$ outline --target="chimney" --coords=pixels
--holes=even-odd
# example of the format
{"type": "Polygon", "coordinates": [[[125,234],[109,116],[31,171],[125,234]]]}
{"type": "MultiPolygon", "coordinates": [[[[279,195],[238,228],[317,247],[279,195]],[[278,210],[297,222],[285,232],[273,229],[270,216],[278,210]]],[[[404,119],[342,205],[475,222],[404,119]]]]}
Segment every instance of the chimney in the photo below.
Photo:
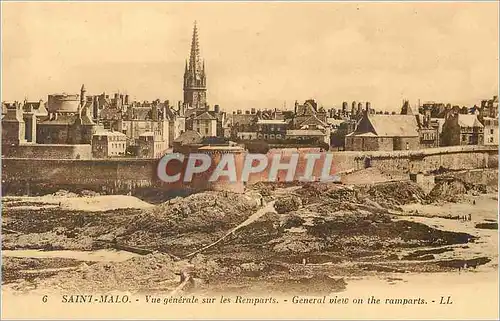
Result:
{"type": "Polygon", "coordinates": [[[344,101],[342,104],[342,111],[345,112],[347,111],[348,107],[348,103],[344,101]]]}
{"type": "Polygon", "coordinates": [[[370,102],[366,102],[366,111],[369,112],[371,107],[371,103],[370,102]]]}
{"type": "Polygon", "coordinates": [[[245,114],[247,115],[251,113],[250,112],[249,110],[245,110],[245,114]]]}
{"type": "Polygon", "coordinates": [[[129,95],[127,94],[125,95],[124,104],[127,105],[129,104],[129,95]]]}
{"type": "Polygon", "coordinates": [[[220,106],[218,105],[214,105],[214,109],[215,113],[219,113],[220,111],[220,106]]]}
{"type": "Polygon", "coordinates": [[[237,112],[237,114],[242,114],[242,110],[238,109],[237,112]]]}
{"type": "Polygon", "coordinates": [[[251,114],[255,114],[256,113],[256,109],[255,108],[251,108],[251,114]]]}

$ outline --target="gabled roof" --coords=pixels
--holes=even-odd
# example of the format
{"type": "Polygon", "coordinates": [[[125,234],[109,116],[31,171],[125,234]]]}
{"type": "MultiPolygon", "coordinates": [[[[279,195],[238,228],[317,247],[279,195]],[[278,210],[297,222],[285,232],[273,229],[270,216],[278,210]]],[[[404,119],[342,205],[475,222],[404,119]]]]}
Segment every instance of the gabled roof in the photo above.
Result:
{"type": "Polygon", "coordinates": [[[458,124],[462,127],[484,127],[479,121],[476,115],[464,114],[459,114],[458,117],[458,124]]]}
{"type": "Polygon", "coordinates": [[[351,136],[358,136],[366,133],[371,132],[380,137],[415,137],[419,136],[418,131],[418,125],[416,117],[413,115],[387,115],[383,114],[367,115],[366,114],[357,122],[356,129],[351,136]]]}
{"type": "Polygon", "coordinates": [[[201,143],[203,139],[201,135],[197,132],[192,130],[187,130],[174,140],[175,143],[179,143],[183,145],[190,144],[199,144],[201,143]]]}
{"type": "Polygon", "coordinates": [[[327,125],[327,124],[319,119],[316,115],[313,115],[311,116],[299,124],[297,125],[299,126],[314,125],[326,127],[327,125]]]}
{"type": "Polygon", "coordinates": [[[207,112],[205,112],[201,114],[194,117],[193,119],[196,120],[216,120],[216,118],[209,113],[207,112]]]}
{"type": "Polygon", "coordinates": [[[297,111],[297,115],[312,115],[316,114],[316,103],[310,100],[308,100],[302,105],[298,105],[297,111]]]}
{"type": "Polygon", "coordinates": [[[165,118],[170,120],[174,120],[176,117],[176,115],[175,110],[174,110],[170,107],[167,106],[167,107],[163,109],[166,111],[166,115],[164,115],[165,118]]]}
{"type": "Polygon", "coordinates": [[[391,137],[408,137],[419,136],[418,131],[418,126],[416,118],[414,115],[369,115],[368,118],[378,136],[391,137]]]}

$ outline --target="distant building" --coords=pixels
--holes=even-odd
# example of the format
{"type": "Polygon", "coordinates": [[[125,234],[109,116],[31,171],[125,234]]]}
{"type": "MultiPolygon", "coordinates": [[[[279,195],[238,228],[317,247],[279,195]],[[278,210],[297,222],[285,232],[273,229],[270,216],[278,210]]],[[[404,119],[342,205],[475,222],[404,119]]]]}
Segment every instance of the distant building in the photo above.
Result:
{"type": "Polygon", "coordinates": [[[256,140],[258,139],[258,135],[257,132],[238,132],[237,134],[237,138],[240,140],[256,140]]]}
{"type": "Polygon", "coordinates": [[[26,142],[25,135],[25,123],[23,117],[23,112],[21,104],[18,101],[13,103],[4,103],[5,113],[2,119],[2,144],[13,145],[19,145],[26,142]]]}
{"type": "Polygon", "coordinates": [[[43,100],[35,101],[28,101],[26,100],[23,105],[23,111],[26,113],[33,113],[35,117],[39,118],[48,116],[48,111],[43,100]]]}
{"type": "MultiPolygon", "coordinates": [[[[439,133],[439,121],[433,121],[431,117],[432,109],[428,106],[420,110],[415,114],[418,126],[419,139],[419,143],[421,148],[434,148],[439,147],[440,136],[439,133]]],[[[404,100],[401,112],[402,115],[413,115],[414,113],[413,109],[412,109],[408,100],[404,100]]]]}
{"type": "Polygon", "coordinates": [[[306,141],[309,143],[324,143],[330,145],[330,137],[324,131],[316,129],[292,129],[286,131],[286,139],[297,141],[306,141]]]}
{"type": "Polygon", "coordinates": [[[461,114],[456,111],[452,110],[447,116],[443,125],[441,141],[442,139],[442,146],[467,145],[482,145],[484,142],[484,127],[478,119],[477,115],[465,114],[461,114]]]}
{"type": "Polygon", "coordinates": [[[494,118],[498,118],[498,97],[496,94],[492,99],[484,100],[481,101],[480,114],[484,117],[494,118]]]}
{"type": "Polygon", "coordinates": [[[90,113],[90,109],[84,106],[85,98],[85,89],[82,84],[81,95],[63,94],[59,94],[49,95],[47,104],[48,116],[43,118],[37,123],[36,138],[36,142],[40,144],[91,144],[93,134],[95,133],[96,125],[93,121],[90,113]]]}
{"type": "Polygon", "coordinates": [[[254,134],[257,135],[257,128],[256,124],[259,118],[254,108],[249,112],[243,113],[242,110],[233,111],[233,113],[226,116],[225,121],[223,127],[224,133],[224,137],[236,139],[237,138],[244,139],[248,138],[241,138],[242,135],[248,136],[248,134],[239,134],[242,133],[251,133],[252,138],[254,134]]]}
{"type": "Polygon", "coordinates": [[[173,145],[173,151],[176,152],[185,152],[191,149],[191,146],[201,146],[203,141],[203,138],[201,134],[200,134],[196,131],[191,130],[187,130],[174,140],[173,145]]]}
{"type": "Polygon", "coordinates": [[[125,134],[118,132],[101,131],[94,134],[92,138],[92,156],[95,158],[105,158],[114,157],[125,156],[127,145],[127,138],[125,134]]]}
{"type": "Polygon", "coordinates": [[[325,124],[327,119],[327,114],[323,107],[318,107],[317,102],[313,99],[309,99],[304,102],[301,106],[296,100],[295,105],[295,110],[293,122],[293,128],[300,128],[305,121],[311,118],[311,116],[317,116],[315,117],[325,124]]]}
{"type": "Polygon", "coordinates": [[[161,135],[158,135],[152,132],[147,132],[141,134],[137,140],[138,152],[137,156],[141,158],[160,158],[166,153],[168,148],[168,144],[161,135]]]}
{"type": "Polygon", "coordinates": [[[498,145],[499,139],[499,125],[498,118],[483,117],[484,135],[484,145],[498,145]]]}
{"type": "Polygon", "coordinates": [[[285,138],[285,134],[288,123],[283,119],[259,119],[256,124],[257,129],[256,130],[257,135],[257,139],[270,140],[280,140],[285,138]]]}
{"type": "Polygon", "coordinates": [[[365,113],[363,117],[358,121],[355,131],[346,136],[345,150],[354,151],[375,151],[380,150],[384,151],[401,150],[412,150],[420,148],[417,118],[413,115],[396,115],[374,114],[365,113]]]}
{"type": "Polygon", "coordinates": [[[193,115],[189,120],[190,126],[193,130],[197,132],[203,137],[212,137],[217,136],[217,118],[209,113],[208,110],[197,115],[193,115]]]}

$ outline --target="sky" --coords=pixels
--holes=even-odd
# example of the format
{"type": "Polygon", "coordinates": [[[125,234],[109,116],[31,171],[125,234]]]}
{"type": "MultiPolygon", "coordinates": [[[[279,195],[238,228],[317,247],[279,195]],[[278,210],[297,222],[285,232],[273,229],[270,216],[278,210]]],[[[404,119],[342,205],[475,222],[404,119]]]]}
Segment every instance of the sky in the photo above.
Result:
{"type": "Polygon", "coordinates": [[[498,1],[485,3],[471,2],[423,3],[319,3],[241,3],[75,2],[30,2],[2,3],[2,100],[46,100],[48,94],[58,92],[77,93],[84,82],[88,94],[123,92],[138,100],[168,99],[173,103],[182,99],[182,80],[185,61],[189,55],[193,24],[197,20],[201,53],[206,65],[207,81],[207,100],[210,105],[219,104],[223,110],[258,108],[293,108],[294,102],[312,98],[326,108],[340,108],[343,101],[370,101],[373,108],[388,111],[399,110],[403,99],[408,99],[413,105],[425,101],[439,101],[461,105],[472,105],[498,94],[498,1]]]}

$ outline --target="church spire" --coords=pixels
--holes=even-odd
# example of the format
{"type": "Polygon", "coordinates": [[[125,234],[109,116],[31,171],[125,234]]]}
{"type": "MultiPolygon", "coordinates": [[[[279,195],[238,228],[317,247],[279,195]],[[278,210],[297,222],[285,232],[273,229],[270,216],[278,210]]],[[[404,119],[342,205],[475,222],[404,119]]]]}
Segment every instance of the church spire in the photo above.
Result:
{"type": "Polygon", "coordinates": [[[206,108],[206,79],[204,62],[201,58],[199,45],[197,24],[195,20],[194,24],[192,36],[191,49],[188,63],[187,61],[184,76],[184,102],[191,108],[206,108]]]}
{"type": "Polygon", "coordinates": [[[192,39],[190,56],[189,69],[192,72],[196,72],[194,73],[201,71],[202,68],[201,63],[200,51],[198,37],[198,33],[197,24],[195,20],[194,25],[192,39]]]}

